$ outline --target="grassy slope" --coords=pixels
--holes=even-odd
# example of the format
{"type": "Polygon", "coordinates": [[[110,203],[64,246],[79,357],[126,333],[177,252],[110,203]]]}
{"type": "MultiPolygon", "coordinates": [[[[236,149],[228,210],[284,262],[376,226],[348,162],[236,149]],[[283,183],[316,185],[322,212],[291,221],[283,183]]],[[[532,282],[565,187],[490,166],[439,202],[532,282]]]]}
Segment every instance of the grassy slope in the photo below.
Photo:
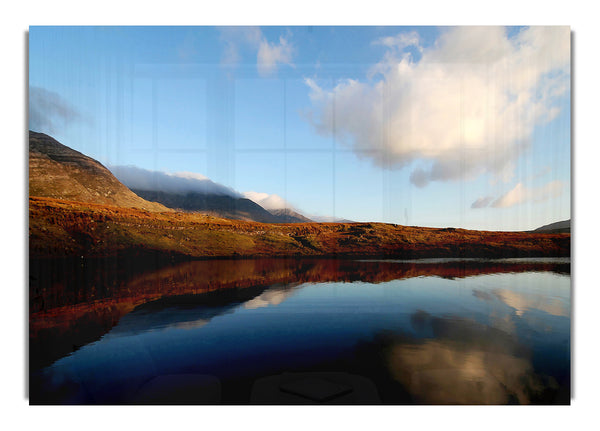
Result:
{"type": "Polygon", "coordinates": [[[570,234],[547,234],[511,232],[495,232],[412,227],[380,223],[321,223],[267,224],[221,219],[204,215],[187,213],[156,213],[130,208],[123,208],[46,198],[31,197],[29,225],[30,239],[30,257],[70,256],[108,256],[124,251],[153,251],[197,257],[321,256],[353,257],[372,256],[405,258],[428,257],[504,257],[527,256],[570,256],[570,234]]]}

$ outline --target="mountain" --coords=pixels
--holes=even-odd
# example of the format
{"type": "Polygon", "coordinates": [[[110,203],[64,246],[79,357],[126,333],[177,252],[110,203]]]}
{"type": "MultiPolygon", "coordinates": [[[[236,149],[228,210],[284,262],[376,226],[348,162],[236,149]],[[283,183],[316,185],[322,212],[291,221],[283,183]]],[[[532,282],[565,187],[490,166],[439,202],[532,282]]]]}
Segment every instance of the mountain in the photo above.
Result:
{"type": "Polygon", "coordinates": [[[304,216],[303,215],[288,208],[283,209],[275,209],[268,211],[277,218],[279,223],[309,223],[314,221],[304,216]]]}
{"type": "Polygon", "coordinates": [[[271,206],[265,206],[262,201],[258,201],[249,194],[241,194],[230,188],[215,182],[200,174],[189,172],[170,173],[158,171],[153,171],[132,166],[110,166],[112,173],[125,185],[137,194],[147,200],[160,203],[169,208],[191,212],[200,212],[223,218],[238,220],[268,223],[293,223],[310,222],[313,221],[290,209],[282,209],[271,210],[271,206]]]}
{"type": "Polygon", "coordinates": [[[208,194],[196,192],[187,192],[181,193],[147,190],[132,189],[136,194],[150,201],[159,203],[169,208],[192,212],[199,212],[209,214],[218,217],[246,221],[253,221],[265,223],[283,223],[277,216],[272,214],[251,200],[228,195],[208,194]]]}
{"type": "Polygon", "coordinates": [[[570,219],[561,221],[542,226],[532,231],[532,232],[553,233],[571,233],[571,220],[570,219]]]}
{"type": "Polygon", "coordinates": [[[150,201],[159,203],[169,208],[191,212],[199,212],[209,214],[217,217],[245,221],[252,221],[264,223],[310,223],[312,220],[290,209],[283,209],[267,210],[250,199],[234,196],[195,192],[176,193],[172,192],[132,189],[138,196],[150,201]]]}
{"type": "Polygon", "coordinates": [[[97,161],[60,143],[46,134],[29,131],[29,196],[45,197],[90,203],[143,209],[154,212],[171,211],[162,205],[142,199],[118,181],[110,171],[97,161]]]}

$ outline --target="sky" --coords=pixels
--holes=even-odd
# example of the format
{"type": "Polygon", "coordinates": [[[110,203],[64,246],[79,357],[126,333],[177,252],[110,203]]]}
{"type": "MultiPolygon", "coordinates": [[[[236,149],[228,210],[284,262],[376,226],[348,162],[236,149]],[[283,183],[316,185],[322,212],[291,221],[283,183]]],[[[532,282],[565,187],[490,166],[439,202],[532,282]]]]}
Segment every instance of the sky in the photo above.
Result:
{"type": "Polygon", "coordinates": [[[497,230],[526,230],[571,217],[571,63],[569,27],[179,27],[29,27],[29,129],[44,133],[116,170],[118,166],[136,167],[137,171],[157,171],[169,177],[208,180],[272,208],[288,206],[310,217],[322,216],[423,226],[497,230]]]}

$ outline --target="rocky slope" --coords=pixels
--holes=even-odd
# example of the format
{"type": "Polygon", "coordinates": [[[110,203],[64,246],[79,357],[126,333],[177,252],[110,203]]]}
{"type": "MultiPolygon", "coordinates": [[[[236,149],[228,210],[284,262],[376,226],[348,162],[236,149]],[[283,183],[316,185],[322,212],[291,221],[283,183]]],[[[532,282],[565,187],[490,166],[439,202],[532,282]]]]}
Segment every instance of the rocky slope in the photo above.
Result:
{"type": "Polygon", "coordinates": [[[173,211],[160,204],[142,199],[118,181],[110,171],[97,161],[60,143],[46,134],[29,131],[29,196],[45,197],[133,208],[139,208],[154,212],[173,211]]]}

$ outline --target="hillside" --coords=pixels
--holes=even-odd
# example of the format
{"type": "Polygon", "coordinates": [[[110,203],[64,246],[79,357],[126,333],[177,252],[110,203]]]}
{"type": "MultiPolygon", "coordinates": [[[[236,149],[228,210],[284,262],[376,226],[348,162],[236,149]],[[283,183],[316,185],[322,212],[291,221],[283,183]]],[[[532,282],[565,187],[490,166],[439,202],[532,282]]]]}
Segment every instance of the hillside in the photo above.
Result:
{"type": "Polygon", "coordinates": [[[571,233],[571,219],[552,223],[538,228],[532,231],[534,232],[555,233],[571,233]]]}
{"type": "Polygon", "coordinates": [[[60,143],[46,134],[29,131],[29,196],[45,197],[100,204],[143,209],[150,211],[172,211],[162,205],[142,199],[118,181],[110,171],[97,161],[60,143]]]}
{"type": "Polygon", "coordinates": [[[317,223],[267,224],[223,219],[194,213],[153,213],[138,209],[80,203],[54,199],[31,197],[30,202],[29,227],[30,257],[87,256],[111,256],[124,251],[149,252],[202,258],[213,257],[282,257],[286,256],[419,258],[434,257],[471,257],[570,256],[570,234],[547,234],[520,232],[490,232],[448,228],[442,229],[405,226],[381,223],[317,223]]]}

